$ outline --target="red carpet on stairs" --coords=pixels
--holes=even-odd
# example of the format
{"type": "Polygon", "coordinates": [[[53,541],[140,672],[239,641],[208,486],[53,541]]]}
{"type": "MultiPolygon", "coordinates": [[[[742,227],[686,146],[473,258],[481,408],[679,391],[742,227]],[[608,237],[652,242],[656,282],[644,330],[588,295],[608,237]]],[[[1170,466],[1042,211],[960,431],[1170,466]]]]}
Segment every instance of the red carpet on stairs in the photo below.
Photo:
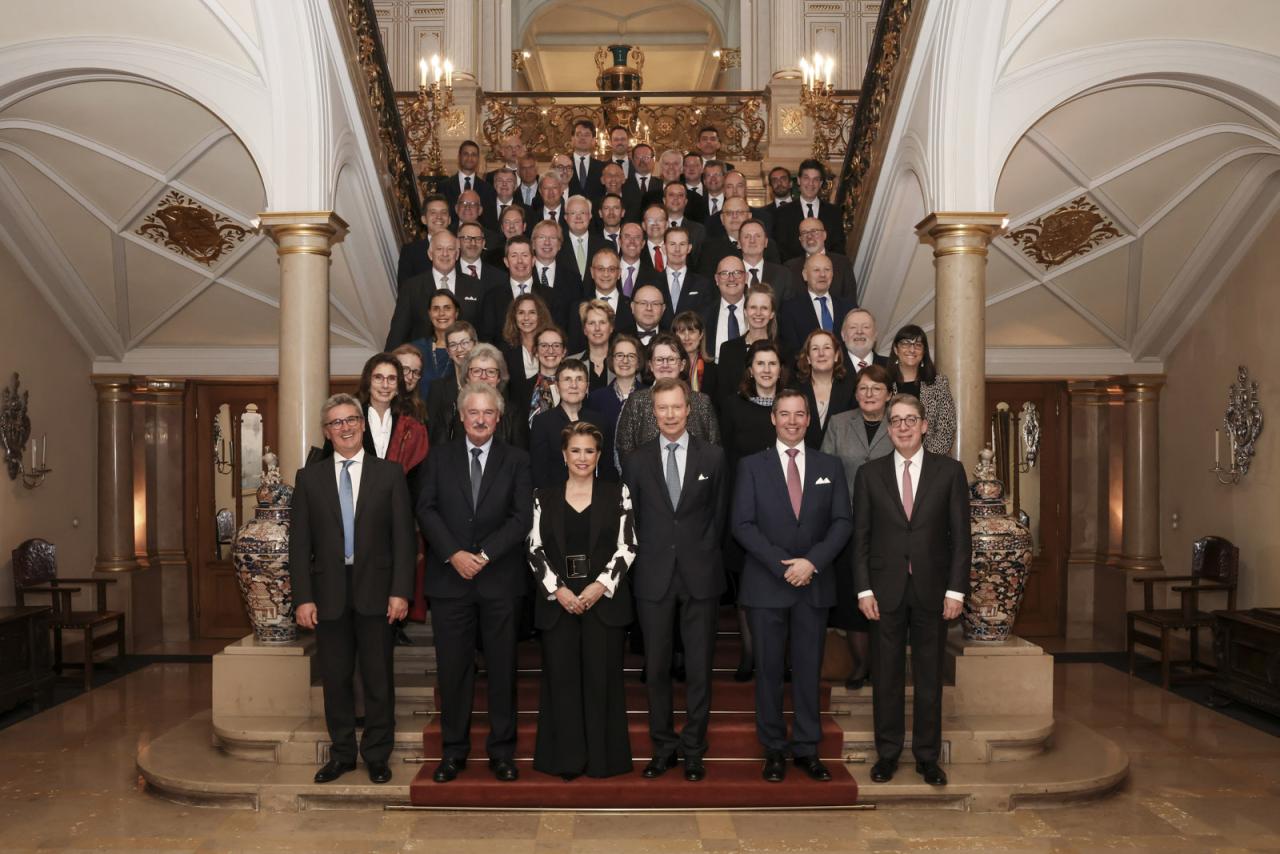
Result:
{"type": "MultiPolygon", "coordinates": [[[[650,755],[645,687],[639,680],[640,657],[627,655],[627,701],[634,766],[633,773],[605,779],[579,778],[569,782],[537,772],[531,767],[537,722],[540,647],[536,641],[522,643],[518,652],[521,671],[516,684],[519,718],[516,756],[521,775],[517,783],[499,783],[488,770],[483,744],[488,731],[486,686],[483,675],[477,676],[470,763],[454,782],[437,785],[431,777],[442,750],[439,720],[435,715],[423,729],[424,762],[409,789],[412,805],[443,808],[649,809],[849,807],[857,803],[858,785],[843,766],[843,732],[829,713],[822,716],[823,737],[818,752],[833,775],[831,783],[816,783],[790,763],[784,783],[766,783],[761,776],[763,750],[755,735],[754,684],[734,682],[731,673],[738,660],[738,639],[731,611],[727,609],[715,656],[705,780],[696,784],[685,781],[680,766],[653,781],[640,775],[650,755]]],[[[674,692],[677,730],[683,723],[684,688],[677,682],[674,692]]],[[[829,709],[830,685],[822,686],[821,709],[829,709]]],[[[790,684],[786,691],[786,709],[791,710],[790,684]]]]}

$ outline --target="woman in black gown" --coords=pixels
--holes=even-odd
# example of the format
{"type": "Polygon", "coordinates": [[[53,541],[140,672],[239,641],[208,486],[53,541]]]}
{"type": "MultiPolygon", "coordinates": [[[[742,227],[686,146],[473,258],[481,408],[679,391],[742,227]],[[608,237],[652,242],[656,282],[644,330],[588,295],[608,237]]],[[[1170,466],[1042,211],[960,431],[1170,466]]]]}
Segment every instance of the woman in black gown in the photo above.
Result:
{"type": "Polygon", "coordinates": [[[623,663],[625,630],[632,617],[631,597],[626,587],[626,574],[636,554],[632,508],[627,487],[595,478],[604,442],[597,426],[581,420],[565,427],[560,436],[569,478],[565,484],[535,491],[533,524],[527,540],[529,559],[536,581],[535,625],[541,630],[542,674],[534,769],[570,780],[578,776],[605,777],[631,772],[632,762],[626,709],[623,663]]]}

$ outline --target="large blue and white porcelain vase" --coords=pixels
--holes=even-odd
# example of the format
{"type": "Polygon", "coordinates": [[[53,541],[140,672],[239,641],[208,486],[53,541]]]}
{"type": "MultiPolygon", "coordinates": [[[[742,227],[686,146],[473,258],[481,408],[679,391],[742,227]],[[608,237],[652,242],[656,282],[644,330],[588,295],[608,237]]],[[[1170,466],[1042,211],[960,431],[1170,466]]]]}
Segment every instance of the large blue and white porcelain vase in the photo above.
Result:
{"type": "Polygon", "coordinates": [[[970,487],[972,554],[969,591],[964,603],[963,629],[966,640],[981,642],[1002,642],[1009,638],[1023,598],[1033,543],[1031,532],[1008,513],[1004,499],[1004,486],[997,476],[993,451],[984,448],[979,454],[980,460],[975,469],[975,480],[970,487]]]}
{"type": "Polygon", "coordinates": [[[281,644],[296,641],[297,629],[294,614],[288,565],[289,537],[292,488],[282,482],[276,456],[267,448],[263,456],[264,473],[258,490],[255,518],[242,526],[235,537],[232,553],[240,588],[256,642],[264,644],[281,644]]]}

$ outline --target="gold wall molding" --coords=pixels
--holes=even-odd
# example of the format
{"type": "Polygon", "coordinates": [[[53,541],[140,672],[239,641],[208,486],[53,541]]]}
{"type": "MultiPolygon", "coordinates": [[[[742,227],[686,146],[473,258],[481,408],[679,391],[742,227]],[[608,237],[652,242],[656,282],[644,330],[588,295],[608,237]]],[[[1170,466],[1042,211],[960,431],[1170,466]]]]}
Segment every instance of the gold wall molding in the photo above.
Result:
{"type": "Polygon", "coordinates": [[[248,229],[239,225],[229,217],[211,210],[190,197],[176,190],[170,189],[134,233],[203,265],[209,266],[238,247],[247,237],[248,229]]]}
{"type": "Polygon", "coordinates": [[[1045,269],[1058,266],[1073,258],[1086,254],[1101,245],[1122,235],[1114,221],[1084,194],[1050,212],[1032,220],[1007,235],[1009,242],[1031,260],[1045,269]]]}

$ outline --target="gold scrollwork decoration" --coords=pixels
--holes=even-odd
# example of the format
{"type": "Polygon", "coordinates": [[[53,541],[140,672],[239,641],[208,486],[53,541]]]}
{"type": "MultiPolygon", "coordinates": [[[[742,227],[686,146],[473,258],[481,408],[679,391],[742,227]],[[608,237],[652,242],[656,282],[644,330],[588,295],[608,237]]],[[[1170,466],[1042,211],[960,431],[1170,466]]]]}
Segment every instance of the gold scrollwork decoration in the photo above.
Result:
{"type": "Polygon", "coordinates": [[[1114,222],[1092,201],[1082,195],[1008,233],[1007,239],[1021,250],[1031,260],[1047,269],[1058,266],[1075,257],[1085,254],[1100,245],[1121,235],[1114,222]]]}
{"type": "Polygon", "coordinates": [[[210,210],[181,192],[171,189],[154,210],[146,216],[135,233],[206,266],[210,265],[234,249],[247,238],[248,230],[224,215],[210,210]]]}

